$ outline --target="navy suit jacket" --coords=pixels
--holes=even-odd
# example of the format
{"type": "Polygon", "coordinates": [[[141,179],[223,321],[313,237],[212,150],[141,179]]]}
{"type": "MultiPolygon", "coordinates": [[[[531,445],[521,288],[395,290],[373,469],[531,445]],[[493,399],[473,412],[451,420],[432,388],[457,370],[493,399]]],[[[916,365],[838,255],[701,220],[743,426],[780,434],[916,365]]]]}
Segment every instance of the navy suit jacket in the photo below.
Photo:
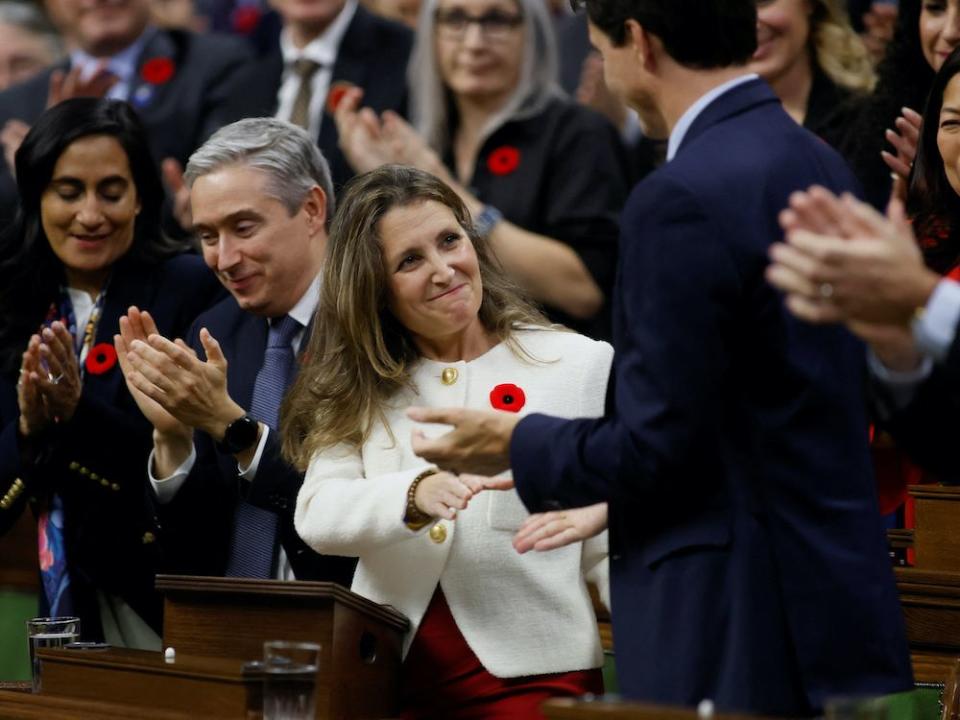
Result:
{"type": "Polygon", "coordinates": [[[566,421],[532,414],[519,423],[510,446],[513,474],[521,497],[531,511],[610,501],[612,611],[619,680],[627,697],[688,706],[710,697],[722,709],[788,716],[814,713],[830,695],[894,692],[911,688],[911,672],[901,613],[879,517],[867,442],[863,379],[864,347],[842,328],[809,326],[793,319],[764,278],[768,246],[782,236],[776,219],[791,192],[818,183],[839,192],[857,189],[852,173],[832,149],[792,121],[764,82],[755,79],[726,92],[696,117],[675,158],[638,185],[629,198],[621,223],[620,265],[614,300],[616,361],[607,415],[603,419],[566,421]]]}
{"type": "MultiPolygon", "coordinates": [[[[75,609],[81,620],[84,639],[102,640],[96,590],[119,596],[159,633],[162,616],[162,599],[153,589],[155,572],[166,570],[159,545],[154,542],[160,531],[153,509],[145,468],[152,445],[152,428],[138,409],[125,384],[118,363],[101,374],[86,373],[79,403],[72,419],[32,443],[25,443],[16,431],[19,418],[15,376],[0,381],[0,498],[10,493],[18,477],[25,487],[6,508],[0,507],[0,534],[8,530],[30,502],[42,507],[53,490],[63,499],[66,549],[75,609]]],[[[113,343],[113,335],[118,332],[120,318],[131,304],[150,311],[163,335],[180,336],[203,309],[207,308],[222,289],[214,276],[197,256],[175,257],[153,268],[119,263],[106,295],[94,344],[113,343]]]]}
{"type": "MultiPolygon", "coordinates": [[[[303,543],[293,528],[293,514],[303,475],[282,459],[278,432],[271,430],[253,482],[240,481],[235,456],[218,451],[210,435],[200,432],[195,433],[197,460],[189,476],[171,502],[158,508],[164,529],[164,549],[168,557],[176,558],[177,571],[191,574],[224,575],[228,563],[235,505],[241,498],[278,515],[280,519],[280,538],[297,580],[333,581],[350,588],[356,559],[319,555],[303,543]]],[[[227,297],[197,319],[186,340],[201,357],[205,356],[199,338],[199,330],[205,326],[218,341],[227,360],[227,388],[232,398],[242,407],[250,408],[256,377],[263,363],[268,331],[266,319],[241,310],[233,298],[227,297]]]]}
{"type": "MultiPolygon", "coordinates": [[[[406,71],[413,40],[412,32],[403,25],[381,18],[359,5],[341,41],[332,73],[331,86],[339,82],[349,83],[364,90],[362,103],[379,113],[389,109],[405,116],[407,99],[406,71]]],[[[284,64],[280,49],[278,45],[257,64],[245,86],[244,95],[247,103],[246,112],[253,116],[275,116],[277,109],[278,93],[282,83],[284,64]]],[[[317,144],[329,164],[335,188],[338,189],[355,174],[339,149],[335,120],[325,107],[317,144]]]]}
{"type": "MultiPolygon", "coordinates": [[[[224,36],[202,36],[175,30],[156,30],[146,44],[138,62],[137,74],[130,88],[130,102],[136,109],[147,130],[156,161],[172,156],[184,165],[191,153],[219,128],[244,116],[242,84],[246,69],[252,59],[252,51],[242,40],[224,36]],[[170,79],[162,84],[150,85],[140,74],[145,62],[158,58],[169,59],[175,71],[170,79]]],[[[45,109],[50,76],[54,68],[49,69],[32,78],[0,93],[0,126],[14,117],[32,125],[45,109]]],[[[12,217],[17,203],[15,180],[5,163],[0,163],[0,220],[12,217]]],[[[62,71],[70,67],[67,61],[58,66],[62,71]]]]}

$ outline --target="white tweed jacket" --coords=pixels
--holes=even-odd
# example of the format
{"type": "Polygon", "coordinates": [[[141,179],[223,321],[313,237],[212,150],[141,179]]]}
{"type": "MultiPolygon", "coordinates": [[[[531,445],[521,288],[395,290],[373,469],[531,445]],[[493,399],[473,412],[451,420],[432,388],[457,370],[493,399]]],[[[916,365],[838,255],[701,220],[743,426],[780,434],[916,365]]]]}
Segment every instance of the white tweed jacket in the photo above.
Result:
{"type": "MultiPolygon", "coordinates": [[[[583,576],[592,570],[601,588],[607,588],[607,534],[553,552],[518,554],[511,545],[512,537],[528,515],[516,492],[487,491],[476,496],[454,522],[443,520],[416,533],[403,524],[407,489],[414,478],[430,465],[413,454],[409,442],[415,424],[403,414],[410,405],[491,409],[491,390],[504,383],[519,386],[526,397],[520,415],[536,412],[571,418],[601,416],[613,351],[609,345],[570,332],[533,328],[516,330],[516,338],[538,362],[519,359],[504,342],[471,362],[441,363],[423,359],[413,373],[416,391],[403,391],[386,413],[393,437],[383,425],[376,428],[360,451],[343,446],[316,455],[309,465],[296,505],[295,527],[305,542],[319,552],[360,557],[352,590],[378,603],[392,605],[410,619],[411,629],[404,642],[405,655],[439,581],[460,632],[486,669],[498,678],[581,670],[601,666],[602,656],[595,618],[583,576]]],[[[430,435],[442,434],[446,426],[420,427],[430,435]]]]}

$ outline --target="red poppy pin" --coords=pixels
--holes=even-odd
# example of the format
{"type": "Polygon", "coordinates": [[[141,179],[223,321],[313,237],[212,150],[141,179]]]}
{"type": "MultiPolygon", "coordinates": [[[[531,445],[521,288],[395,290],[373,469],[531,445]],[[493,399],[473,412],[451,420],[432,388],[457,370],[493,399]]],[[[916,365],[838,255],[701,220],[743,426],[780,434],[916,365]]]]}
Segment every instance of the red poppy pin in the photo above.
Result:
{"type": "Polygon", "coordinates": [[[519,149],[513,146],[502,146],[492,151],[487,158],[487,166],[489,171],[493,174],[499,176],[507,175],[512,173],[518,168],[520,161],[520,153],[519,149]]]}
{"type": "Polygon", "coordinates": [[[516,385],[512,384],[499,384],[493,388],[490,394],[490,401],[492,406],[496,409],[512,412],[518,412],[524,407],[526,399],[523,389],[516,385]]]}
{"type": "Polygon", "coordinates": [[[93,375],[101,375],[107,372],[115,366],[117,362],[117,354],[112,344],[103,342],[93,346],[89,351],[85,361],[85,365],[86,371],[93,375]]]}
{"type": "Polygon", "coordinates": [[[144,81],[153,85],[161,85],[166,83],[173,77],[175,70],[175,66],[172,60],[166,57],[155,57],[146,61],[141,68],[141,76],[144,81]]]}
{"type": "Polygon", "coordinates": [[[244,35],[248,35],[256,29],[260,22],[262,14],[258,7],[250,5],[246,5],[235,8],[231,15],[231,24],[235,33],[244,35]]]}
{"type": "Polygon", "coordinates": [[[332,84],[328,92],[326,100],[326,110],[331,115],[335,114],[336,110],[346,93],[351,89],[357,86],[353,84],[345,81],[337,81],[332,84]]]}

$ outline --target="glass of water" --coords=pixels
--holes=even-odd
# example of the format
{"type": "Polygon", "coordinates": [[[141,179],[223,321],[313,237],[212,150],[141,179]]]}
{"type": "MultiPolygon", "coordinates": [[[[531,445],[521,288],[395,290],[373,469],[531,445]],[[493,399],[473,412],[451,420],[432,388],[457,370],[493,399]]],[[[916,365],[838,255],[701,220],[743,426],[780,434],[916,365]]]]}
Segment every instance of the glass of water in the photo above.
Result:
{"type": "Polygon", "coordinates": [[[825,704],[825,720],[889,720],[889,703],[885,698],[879,697],[837,698],[828,699],[825,704]]]}
{"type": "Polygon", "coordinates": [[[80,633],[80,619],[76,617],[41,617],[27,620],[33,693],[39,692],[41,688],[40,662],[36,654],[37,649],[62,647],[79,639],[80,633]]]}
{"type": "Polygon", "coordinates": [[[264,673],[263,720],[314,720],[316,705],[315,691],[320,649],[320,644],[306,642],[268,641],[264,643],[264,673]]]}

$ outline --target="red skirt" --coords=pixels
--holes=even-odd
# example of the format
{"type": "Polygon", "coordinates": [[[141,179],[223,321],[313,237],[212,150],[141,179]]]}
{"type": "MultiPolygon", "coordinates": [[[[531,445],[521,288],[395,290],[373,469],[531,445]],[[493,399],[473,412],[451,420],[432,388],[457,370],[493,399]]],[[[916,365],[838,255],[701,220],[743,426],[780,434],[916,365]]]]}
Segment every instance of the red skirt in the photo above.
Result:
{"type": "Polygon", "coordinates": [[[603,683],[601,669],[513,678],[496,678],[483,667],[460,633],[441,590],[438,586],[403,664],[402,678],[402,720],[424,720],[440,718],[447,720],[515,720],[544,717],[538,707],[546,700],[557,697],[575,697],[588,693],[603,694],[603,683]]]}

